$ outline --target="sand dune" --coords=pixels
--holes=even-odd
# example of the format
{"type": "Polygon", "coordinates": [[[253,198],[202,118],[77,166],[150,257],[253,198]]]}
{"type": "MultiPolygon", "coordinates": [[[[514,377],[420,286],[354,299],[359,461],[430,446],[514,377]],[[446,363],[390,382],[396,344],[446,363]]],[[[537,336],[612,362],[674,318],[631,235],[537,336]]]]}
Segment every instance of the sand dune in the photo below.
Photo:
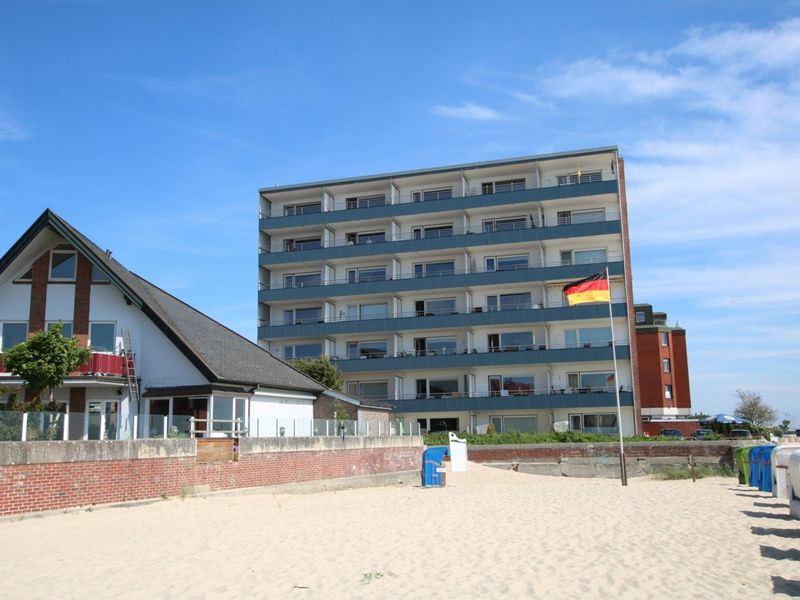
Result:
{"type": "Polygon", "coordinates": [[[363,489],[296,496],[263,494],[163,500],[149,505],[56,515],[0,523],[2,597],[7,598],[423,598],[771,598],[776,590],[800,596],[799,522],[787,519],[786,503],[736,484],[734,480],[664,481],[636,478],[625,489],[615,480],[559,478],[522,474],[471,464],[468,474],[449,474],[445,489],[399,487],[363,489]]]}

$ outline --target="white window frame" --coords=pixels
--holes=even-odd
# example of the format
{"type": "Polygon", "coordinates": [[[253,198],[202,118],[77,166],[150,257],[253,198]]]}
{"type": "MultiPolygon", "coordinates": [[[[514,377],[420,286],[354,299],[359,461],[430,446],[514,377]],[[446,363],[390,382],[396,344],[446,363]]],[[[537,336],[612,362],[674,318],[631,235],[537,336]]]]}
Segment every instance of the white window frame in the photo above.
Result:
{"type": "Polygon", "coordinates": [[[527,259],[527,266],[513,269],[515,271],[525,270],[530,268],[530,254],[524,254],[503,255],[489,256],[484,257],[484,268],[485,272],[495,272],[505,270],[512,270],[510,269],[500,269],[499,264],[500,260],[504,259],[523,258],[527,259]],[[494,261],[494,267],[490,268],[488,264],[490,260],[494,261]]]}
{"type": "Polygon", "coordinates": [[[26,326],[26,330],[25,339],[30,335],[30,325],[29,321],[23,320],[6,320],[1,322],[0,323],[0,352],[3,352],[4,336],[3,329],[5,324],[23,324],[26,326]]]}
{"type": "Polygon", "coordinates": [[[53,249],[50,253],[50,261],[48,277],[49,281],[64,282],[76,281],[77,275],[77,266],[78,260],[77,258],[78,254],[76,250],[65,250],[53,249]],[[75,268],[72,277],[53,277],[53,259],[56,254],[65,255],[72,254],[75,259],[74,264],[75,268]]]}
{"type": "Polygon", "coordinates": [[[432,201],[453,198],[453,185],[450,186],[445,186],[412,190],[410,196],[413,202],[425,202],[425,194],[427,193],[449,191],[451,196],[444,198],[438,198],[426,201],[432,201]]]}
{"type": "Polygon", "coordinates": [[[117,346],[117,335],[118,331],[117,322],[113,321],[90,321],[88,329],[88,345],[92,350],[93,352],[107,354],[116,354],[117,346]],[[111,325],[114,327],[113,336],[113,344],[114,346],[112,350],[97,350],[92,347],[92,327],[95,325],[111,325]]]}
{"type": "Polygon", "coordinates": [[[671,362],[669,358],[662,358],[662,371],[665,373],[671,373],[671,362]]]}
{"type": "Polygon", "coordinates": [[[322,284],[322,271],[315,271],[313,272],[285,273],[282,277],[283,279],[283,285],[284,289],[290,288],[294,290],[295,286],[294,284],[296,276],[313,275],[317,275],[320,279],[320,283],[315,285],[303,286],[301,287],[314,287],[322,284]],[[292,285],[287,287],[286,282],[286,277],[290,277],[292,281],[292,285]]]}
{"type": "MultiPolygon", "coordinates": [[[[70,330],[72,335],[64,337],[74,337],[74,325],[72,320],[62,320],[60,321],[57,320],[53,321],[47,321],[45,325],[45,330],[49,330],[51,325],[56,325],[60,322],[62,324],[62,328],[66,325],[70,325],[70,330]]],[[[62,334],[63,336],[63,329],[62,334]]]]}

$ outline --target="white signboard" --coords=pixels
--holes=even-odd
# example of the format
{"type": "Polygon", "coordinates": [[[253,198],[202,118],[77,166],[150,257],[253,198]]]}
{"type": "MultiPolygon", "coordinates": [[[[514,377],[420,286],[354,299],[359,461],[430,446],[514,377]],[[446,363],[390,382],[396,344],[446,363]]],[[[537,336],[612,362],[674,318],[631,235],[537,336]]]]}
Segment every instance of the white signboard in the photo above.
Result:
{"type": "Polygon", "coordinates": [[[451,468],[453,472],[467,472],[467,444],[465,439],[459,439],[454,432],[449,432],[449,439],[450,454],[451,464],[451,468]]]}

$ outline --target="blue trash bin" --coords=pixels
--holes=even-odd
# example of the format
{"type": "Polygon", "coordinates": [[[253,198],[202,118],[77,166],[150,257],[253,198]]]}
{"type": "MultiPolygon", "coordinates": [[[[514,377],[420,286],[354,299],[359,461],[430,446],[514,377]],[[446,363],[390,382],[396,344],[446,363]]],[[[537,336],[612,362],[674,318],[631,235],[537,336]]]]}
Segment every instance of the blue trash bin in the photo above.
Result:
{"type": "Polygon", "coordinates": [[[428,447],[423,453],[422,462],[422,486],[427,487],[440,487],[444,485],[444,472],[440,473],[437,469],[443,466],[443,458],[450,455],[449,447],[445,446],[428,447]]]}

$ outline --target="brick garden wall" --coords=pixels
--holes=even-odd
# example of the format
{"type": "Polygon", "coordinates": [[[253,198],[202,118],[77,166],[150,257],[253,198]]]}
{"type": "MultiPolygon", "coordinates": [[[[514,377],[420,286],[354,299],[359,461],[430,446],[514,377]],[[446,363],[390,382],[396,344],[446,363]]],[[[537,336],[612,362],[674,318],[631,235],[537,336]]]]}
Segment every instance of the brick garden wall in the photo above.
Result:
{"type": "Polygon", "coordinates": [[[288,439],[277,441],[243,440],[238,461],[200,463],[197,459],[195,440],[149,440],[110,442],[0,442],[0,516],[91,505],[157,498],[162,495],[179,495],[188,486],[205,486],[212,491],[385,473],[420,469],[423,445],[420,437],[400,438],[347,438],[288,439]]]}

